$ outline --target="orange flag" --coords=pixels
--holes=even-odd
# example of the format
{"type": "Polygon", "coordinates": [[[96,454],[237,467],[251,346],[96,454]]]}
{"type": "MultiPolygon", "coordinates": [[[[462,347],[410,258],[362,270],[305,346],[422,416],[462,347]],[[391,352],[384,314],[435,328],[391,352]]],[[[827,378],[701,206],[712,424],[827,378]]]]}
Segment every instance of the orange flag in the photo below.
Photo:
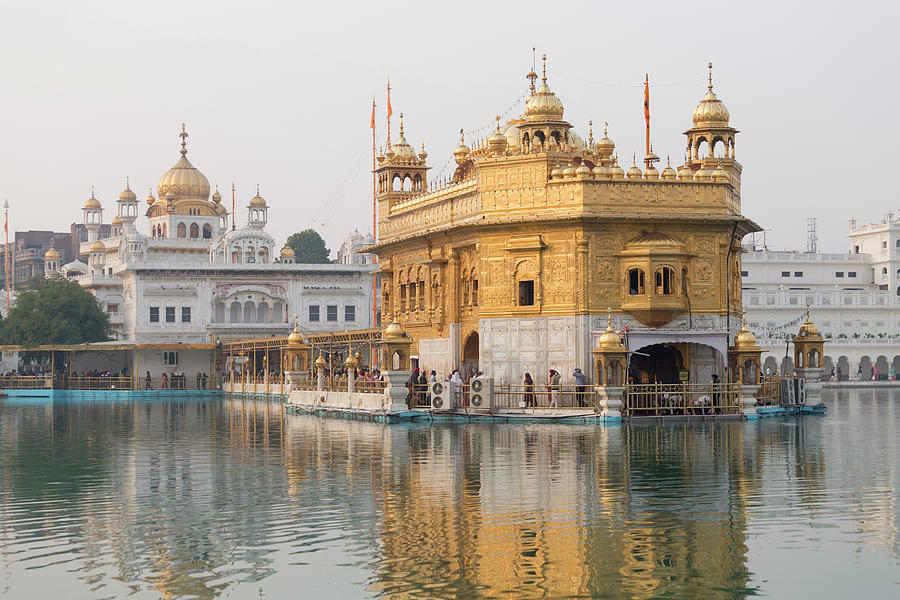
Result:
{"type": "Polygon", "coordinates": [[[392,115],[392,110],[390,98],[390,84],[389,79],[388,77],[387,90],[387,118],[390,118],[392,115]]]}
{"type": "Polygon", "coordinates": [[[644,112],[646,124],[646,152],[649,157],[650,151],[650,110],[649,87],[649,79],[648,75],[645,75],[644,104],[644,112]]]}
{"type": "Polygon", "coordinates": [[[370,127],[374,130],[376,126],[375,121],[375,101],[373,96],[373,100],[371,116],[370,127]]]}

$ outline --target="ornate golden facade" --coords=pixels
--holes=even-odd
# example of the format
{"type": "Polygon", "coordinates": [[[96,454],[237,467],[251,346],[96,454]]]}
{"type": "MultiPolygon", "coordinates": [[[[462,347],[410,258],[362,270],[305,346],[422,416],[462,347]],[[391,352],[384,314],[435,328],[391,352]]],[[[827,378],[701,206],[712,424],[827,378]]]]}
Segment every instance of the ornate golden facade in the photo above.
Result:
{"type": "MultiPolygon", "coordinates": [[[[379,241],[374,250],[381,260],[383,324],[398,319],[416,342],[413,349],[423,367],[442,370],[479,365],[491,376],[518,381],[524,371],[590,366],[591,337],[604,331],[607,309],[611,308],[618,324],[659,343],[689,343],[718,338],[708,344],[724,355],[730,334],[739,328],[741,308],[741,238],[759,227],[741,215],[740,166],[734,156],[735,134],[728,111],[714,93],[711,75],[708,90],[693,114],[693,127],[686,131],[689,159],[676,170],[669,164],[659,173],[653,152],[626,171],[619,166],[614,144],[605,131],[602,139],[583,141],[563,118],[563,104],[547,85],[546,70],[540,87],[533,69],[528,75],[531,90],[523,117],[500,124],[484,143],[470,149],[462,139],[453,154],[457,165],[452,181],[442,185],[428,184],[425,147],[417,154],[406,140],[402,123],[399,139],[377,158],[379,241]]],[[[690,369],[690,357],[681,352],[678,368],[690,369]]]]}

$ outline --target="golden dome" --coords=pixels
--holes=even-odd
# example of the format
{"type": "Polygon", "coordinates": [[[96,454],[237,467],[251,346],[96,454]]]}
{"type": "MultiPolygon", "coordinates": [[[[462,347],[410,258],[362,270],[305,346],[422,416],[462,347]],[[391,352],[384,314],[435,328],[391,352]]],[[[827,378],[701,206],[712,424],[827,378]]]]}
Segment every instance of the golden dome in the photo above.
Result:
{"type": "Polygon", "coordinates": [[[603,138],[600,139],[597,144],[597,148],[601,158],[606,159],[612,156],[615,149],[615,143],[607,135],[607,124],[604,122],[604,133],[603,138]]]}
{"type": "Polygon", "coordinates": [[[92,189],[92,196],[87,200],[83,206],[83,208],[88,209],[98,209],[102,208],[100,203],[95,197],[92,189]]]}
{"type": "Polygon", "coordinates": [[[591,173],[591,169],[582,161],[582,162],[575,171],[575,175],[580,178],[585,178],[590,177],[591,173]]]}
{"type": "Polygon", "coordinates": [[[677,179],[677,174],[675,170],[667,159],[667,166],[663,170],[661,174],[661,179],[668,181],[673,181],[677,179]]]}
{"type": "Polygon", "coordinates": [[[454,149],[453,154],[455,160],[458,165],[462,165],[466,160],[470,152],[469,147],[465,145],[464,140],[464,130],[460,128],[460,142],[458,146],[454,149]]]}
{"type": "Polygon", "coordinates": [[[222,203],[221,202],[222,197],[218,190],[218,188],[216,185],[216,189],[212,197],[214,203],[218,204],[222,203]]]}
{"type": "Polygon", "coordinates": [[[421,149],[418,155],[420,160],[424,162],[427,158],[428,154],[425,149],[424,142],[422,142],[421,149]]]}
{"type": "Polygon", "coordinates": [[[289,345],[293,346],[297,346],[302,344],[304,340],[303,335],[300,331],[297,317],[295,317],[295,321],[293,330],[288,337],[288,341],[289,345]]]}
{"type": "Polygon", "coordinates": [[[616,157],[614,164],[610,169],[610,176],[612,179],[619,180],[624,179],[625,173],[623,169],[619,165],[616,157]]]}
{"type": "Polygon", "coordinates": [[[345,361],[345,367],[350,368],[354,368],[358,365],[356,360],[351,353],[351,355],[350,353],[345,361]]]}
{"type": "Polygon", "coordinates": [[[558,97],[552,92],[547,84],[546,69],[546,54],[541,58],[544,61],[542,83],[535,93],[534,90],[526,100],[526,104],[525,117],[527,121],[538,121],[561,120],[564,113],[564,108],[562,103],[558,97]]]}
{"type": "Polygon", "coordinates": [[[550,174],[551,179],[554,179],[561,178],[563,173],[557,164],[551,171],[550,174]]]}
{"type": "Polygon", "coordinates": [[[658,180],[660,175],[658,170],[651,164],[644,170],[644,178],[648,180],[658,180]]]}
{"type": "Polygon", "coordinates": [[[116,225],[122,225],[122,221],[120,217],[117,215],[113,219],[112,218],[111,225],[115,226],[116,225]]]}
{"type": "Polygon", "coordinates": [[[565,178],[573,178],[575,174],[575,168],[573,164],[568,164],[563,170],[561,175],[565,178]]]}
{"type": "Polygon", "coordinates": [[[106,252],[106,247],[101,241],[97,240],[91,244],[90,248],[90,252],[106,252]]]}
{"type": "Polygon", "coordinates": [[[186,159],[187,152],[185,139],[188,135],[182,123],[182,143],[181,156],[174,166],[165,173],[159,180],[157,187],[157,193],[160,198],[166,197],[169,192],[173,193],[176,198],[199,198],[206,201],[209,197],[210,187],[209,180],[186,159]]]}
{"type": "Polygon", "coordinates": [[[45,260],[60,260],[60,255],[52,245],[45,254],[44,257],[45,260]]]}
{"type": "Polygon", "coordinates": [[[146,203],[151,206],[155,203],[156,199],[155,198],[152,194],[152,189],[151,192],[146,199],[146,203]]]}
{"type": "Polygon", "coordinates": [[[817,326],[811,321],[810,314],[809,305],[807,305],[807,312],[806,319],[800,328],[799,332],[799,336],[806,337],[819,336],[819,331],[817,326]]]}
{"type": "Polygon", "coordinates": [[[693,178],[693,172],[689,165],[685,163],[678,169],[678,180],[689,180],[693,178]]]}
{"type": "Polygon", "coordinates": [[[134,201],[137,199],[136,195],[130,188],[128,180],[126,180],[126,188],[121,192],[119,196],[119,200],[123,202],[134,201]]]}
{"type": "Polygon", "coordinates": [[[404,332],[400,324],[396,319],[384,330],[384,338],[399,339],[404,337],[404,332]]]}
{"type": "Polygon", "coordinates": [[[316,359],[315,364],[316,368],[319,369],[325,368],[327,365],[327,363],[322,354],[320,353],[319,357],[316,359]]]}
{"type": "Polygon", "coordinates": [[[286,244],[282,249],[280,254],[282,258],[295,258],[295,252],[290,246],[286,244]]]}
{"type": "Polygon", "coordinates": [[[257,188],[257,192],[255,196],[250,200],[249,205],[252,207],[266,207],[267,205],[264,199],[260,196],[258,185],[257,188]]]}
{"type": "Polygon", "coordinates": [[[693,178],[696,181],[709,181],[713,175],[713,171],[709,169],[705,166],[701,166],[699,170],[694,173],[693,178]]]}
{"type": "Polygon", "coordinates": [[[734,342],[734,346],[740,348],[755,347],[757,344],[757,340],[755,336],[747,327],[746,320],[742,318],[742,327],[739,332],[735,335],[734,342]]]}
{"type": "Polygon", "coordinates": [[[620,350],[625,351],[625,348],[622,344],[619,334],[613,329],[611,321],[611,312],[608,310],[608,324],[605,332],[598,337],[596,345],[598,349],[615,350],[620,350]]]}
{"type": "Polygon", "coordinates": [[[400,117],[400,130],[398,139],[390,148],[392,159],[398,162],[415,162],[417,158],[415,151],[407,141],[404,134],[403,115],[401,112],[400,117]]]}
{"type": "Polygon", "coordinates": [[[606,167],[601,164],[597,164],[592,171],[595,179],[608,179],[610,175],[610,169],[606,167]]]}
{"type": "Polygon", "coordinates": [[[488,137],[488,144],[493,154],[498,155],[502,155],[505,151],[507,147],[507,137],[500,131],[500,118],[498,115],[496,118],[497,125],[495,131],[488,137]]]}
{"type": "Polygon", "coordinates": [[[639,167],[638,168],[634,159],[633,160],[633,165],[628,170],[625,175],[627,179],[634,180],[641,179],[642,173],[639,167]]]}
{"type": "Polygon", "coordinates": [[[692,118],[694,126],[699,128],[722,127],[727,127],[729,123],[730,117],[729,113],[723,102],[717,98],[713,91],[712,76],[712,63],[708,63],[710,71],[709,78],[708,90],[705,96],[700,102],[693,113],[692,118]]]}
{"type": "Polygon", "coordinates": [[[727,173],[724,169],[721,160],[712,175],[712,180],[715,182],[722,182],[727,183],[729,180],[727,173]]]}

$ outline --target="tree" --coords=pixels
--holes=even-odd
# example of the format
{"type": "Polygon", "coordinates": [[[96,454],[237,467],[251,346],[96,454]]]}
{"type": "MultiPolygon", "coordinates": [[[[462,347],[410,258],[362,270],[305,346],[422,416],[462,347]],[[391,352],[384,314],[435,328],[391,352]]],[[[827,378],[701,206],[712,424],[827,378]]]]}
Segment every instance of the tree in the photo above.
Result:
{"type": "Polygon", "coordinates": [[[287,238],[287,245],[291,247],[295,254],[295,260],[299,263],[326,263],[330,262],[329,257],[330,253],[319,233],[312,229],[308,229],[293,234],[287,238]]]}
{"type": "MultiPolygon", "coordinates": [[[[19,293],[15,305],[0,323],[0,344],[18,345],[29,347],[50,344],[75,344],[107,340],[112,330],[108,316],[101,308],[95,297],[73,281],[58,277],[33,279],[25,290],[19,293]]],[[[37,357],[27,352],[23,357],[26,363],[37,357]]]]}

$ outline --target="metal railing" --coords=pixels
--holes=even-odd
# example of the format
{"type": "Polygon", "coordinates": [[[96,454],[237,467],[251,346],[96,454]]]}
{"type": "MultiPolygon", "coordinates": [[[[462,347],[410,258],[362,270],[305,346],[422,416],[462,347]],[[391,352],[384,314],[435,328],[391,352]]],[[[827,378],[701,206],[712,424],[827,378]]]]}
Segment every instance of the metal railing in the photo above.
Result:
{"type": "Polygon", "coordinates": [[[741,413],[740,398],[740,388],[738,384],[719,383],[711,384],[632,384],[627,387],[625,401],[622,412],[629,416],[657,416],[735,414],[741,413]]]}
{"type": "Polygon", "coordinates": [[[780,404],[781,396],[781,381],[786,377],[779,375],[764,375],[760,377],[760,386],[755,396],[757,399],[757,405],[761,406],[770,405],[776,405],[780,404]]]}
{"type": "Polygon", "coordinates": [[[0,376],[0,389],[51,389],[52,379],[50,375],[14,375],[0,376]]]}
{"type": "MultiPolygon", "coordinates": [[[[523,385],[500,384],[494,387],[493,407],[497,408],[570,409],[597,409],[597,396],[590,386],[581,386],[562,384],[556,389],[552,389],[548,384],[523,385]]],[[[464,389],[464,401],[468,395],[467,385],[464,389]]]]}
{"type": "Polygon", "coordinates": [[[73,376],[62,382],[66,389],[77,390],[128,390],[133,389],[133,379],[129,376],[73,376]]]}

